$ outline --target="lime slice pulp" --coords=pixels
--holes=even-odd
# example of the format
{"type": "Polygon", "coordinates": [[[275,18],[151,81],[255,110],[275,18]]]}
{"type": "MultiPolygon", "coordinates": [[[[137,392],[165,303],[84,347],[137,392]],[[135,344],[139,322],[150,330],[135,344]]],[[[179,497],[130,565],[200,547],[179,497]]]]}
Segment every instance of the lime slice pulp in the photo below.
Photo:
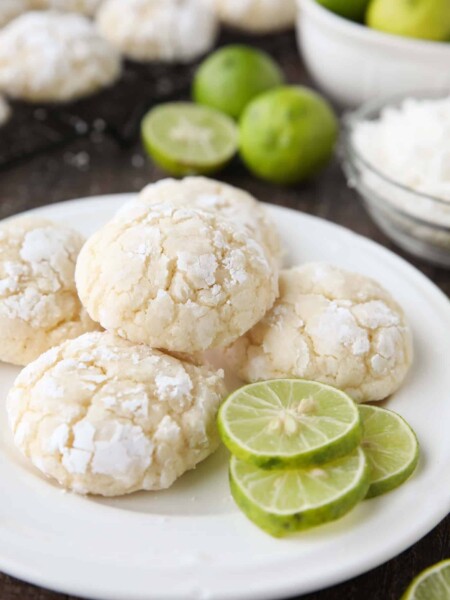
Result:
{"type": "Polygon", "coordinates": [[[401,600],[448,600],[450,597],[450,558],[436,564],[422,572],[418,577],[414,579],[410,586],[403,596],[401,600]]]}
{"type": "Polygon", "coordinates": [[[359,409],[363,427],[363,438],[362,445],[371,466],[371,483],[367,498],[378,496],[394,489],[399,486],[411,476],[417,465],[419,457],[419,446],[414,432],[402,417],[392,411],[369,405],[360,405],[359,409]]]}
{"type": "Polygon", "coordinates": [[[330,386],[315,382],[298,379],[278,379],[247,385],[231,394],[223,404],[219,412],[218,425],[223,442],[236,457],[266,469],[275,468],[308,466],[333,460],[350,452],[359,444],[361,437],[361,429],[359,413],[356,405],[348,395],[330,386]]]}
{"type": "Polygon", "coordinates": [[[147,151],[156,163],[171,174],[177,176],[182,176],[192,174],[210,174],[225,166],[237,151],[237,141],[238,135],[236,125],[232,119],[211,108],[188,103],[177,102],[160,105],[150,111],[144,118],[142,122],[142,136],[144,145],[147,151]]]}
{"type": "Polygon", "coordinates": [[[366,495],[369,485],[370,470],[364,453],[360,447],[346,456],[323,466],[304,469],[264,470],[240,460],[233,456],[230,461],[230,485],[232,494],[237,504],[250,520],[271,535],[278,537],[294,532],[304,530],[340,518],[352,509],[366,495]]]}

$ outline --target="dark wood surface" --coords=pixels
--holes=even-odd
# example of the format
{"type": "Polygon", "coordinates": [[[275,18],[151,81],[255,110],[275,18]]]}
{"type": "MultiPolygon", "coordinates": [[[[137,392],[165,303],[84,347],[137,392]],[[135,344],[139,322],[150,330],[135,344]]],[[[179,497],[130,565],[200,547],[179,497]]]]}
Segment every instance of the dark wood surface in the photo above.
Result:
{"type": "MultiPolygon", "coordinates": [[[[97,131],[41,154],[6,167],[0,171],[0,219],[31,208],[79,197],[140,190],[145,184],[164,176],[144,156],[138,142],[126,147],[108,134],[97,131]]],[[[380,243],[406,258],[437,284],[446,294],[450,295],[450,272],[435,268],[402,253],[382,234],[370,220],[355,193],[348,189],[338,164],[334,161],[322,175],[312,182],[294,188],[286,189],[268,185],[252,178],[236,160],[219,178],[246,189],[262,200],[313,214],[345,226],[380,243]]],[[[410,580],[424,568],[450,555],[450,516],[432,532],[413,547],[395,559],[376,569],[351,581],[331,589],[305,596],[304,600],[398,600],[410,580]]],[[[75,600],[72,596],[46,591],[16,580],[0,573],[0,600],[75,600]]],[[[309,83],[291,42],[292,52],[284,56],[284,66],[291,81],[309,83]]]]}

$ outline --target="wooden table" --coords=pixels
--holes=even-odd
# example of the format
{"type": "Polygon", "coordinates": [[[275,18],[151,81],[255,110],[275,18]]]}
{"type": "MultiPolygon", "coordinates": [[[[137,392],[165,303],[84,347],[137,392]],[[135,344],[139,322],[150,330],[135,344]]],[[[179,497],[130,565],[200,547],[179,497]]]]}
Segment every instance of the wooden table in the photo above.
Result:
{"type": "MultiPolygon", "coordinates": [[[[121,147],[109,136],[97,132],[46,153],[8,167],[0,172],[0,219],[34,207],[79,197],[139,190],[147,183],[163,176],[143,155],[139,143],[127,148],[121,147]]],[[[237,161],[219,176],[226,181],[246,189],[262,200],[306,212],[343,225],[382,244],[397,253],[403,255],[376,227],[367,215],[358,197],[347,187],[339,166],[335,161],[317,180],[288,190],[256,181],[237,161]]],[[[433,531],[413,547],[392,561],[356,579],[331,589],[305,596],[304,600],[398,600],[409,581],[426,566],[450,556],[450,516],[433,531]]],[[[0,574],[0,600],[74,600],[73,597],[43,590],[0,574]]],[[[446,294],[450,295],[450,271],[434,268],[418,260],[404,256],[435,282],[446,294]]],[[[293,52],[284,65],[291,81],[307,82],[306,75],[293,52]]]]}

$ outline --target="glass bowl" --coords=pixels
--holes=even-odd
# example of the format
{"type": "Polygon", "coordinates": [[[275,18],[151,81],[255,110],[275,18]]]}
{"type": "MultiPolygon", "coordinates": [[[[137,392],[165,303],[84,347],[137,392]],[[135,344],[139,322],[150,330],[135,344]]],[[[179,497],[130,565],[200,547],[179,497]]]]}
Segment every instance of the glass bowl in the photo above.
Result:
{"type": "Polygon", "coordinates": [[[383,108],[399,106],[406,98],[433,99],[441,98],[449,94],[430,94],[420,93],[369,102],[357,110],[345,115],[343,121],[343,133],[339,150],[342,165],[350,187],[355,188],[363,199],[366,208],[373,219],[384,233],[398,246],[414,255],[434,264],[450,268],[450,201],[431,196],[417,191],[391,179],[366,160],[355,146],[352,135],[355,127],[362,121],[377,120],[383,108]]]}

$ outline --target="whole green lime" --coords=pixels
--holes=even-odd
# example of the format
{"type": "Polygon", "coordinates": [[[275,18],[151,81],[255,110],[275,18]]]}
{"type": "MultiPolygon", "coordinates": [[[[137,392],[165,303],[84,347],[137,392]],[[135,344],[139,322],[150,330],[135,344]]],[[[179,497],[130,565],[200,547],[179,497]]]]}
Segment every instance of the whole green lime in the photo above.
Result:
{"type": "Polygon", "coordinates": [[[338,133],[338,123],[331,107],[320,95],[304,87],[284,86],[260,96],[248,105],[241,119],[239,140],[241,157],[251,171],[256,175],[268,181],[283,184],[295,184],[317,173],[331,158],[338,133]]]}
{"type": "Polygon", "coordinates": [[[372,0],[367,13],[366,21],[368,26],[381,31],[402,36],[437,41],[445,41],[450,40],[450,0],[372,0]]]}
{"type": "Polygon", "coordinates": [[[364,21],[364,19],[370,0],[317,0],[318,3],[333,12],[347,19],[360,22],[364,21]]]}
{"type": "Polygon", "coordinates": [[[276,62],[266,53],[251,47],[243,45],[231,45],[218,50],[211,55],[200,65],[195,76],[193,84],[193,97],[196,102],[216,109],[234,118],[239,118],[248,103],[258,95],[272,88],[282,85],[285,77],[276,62]]]}

